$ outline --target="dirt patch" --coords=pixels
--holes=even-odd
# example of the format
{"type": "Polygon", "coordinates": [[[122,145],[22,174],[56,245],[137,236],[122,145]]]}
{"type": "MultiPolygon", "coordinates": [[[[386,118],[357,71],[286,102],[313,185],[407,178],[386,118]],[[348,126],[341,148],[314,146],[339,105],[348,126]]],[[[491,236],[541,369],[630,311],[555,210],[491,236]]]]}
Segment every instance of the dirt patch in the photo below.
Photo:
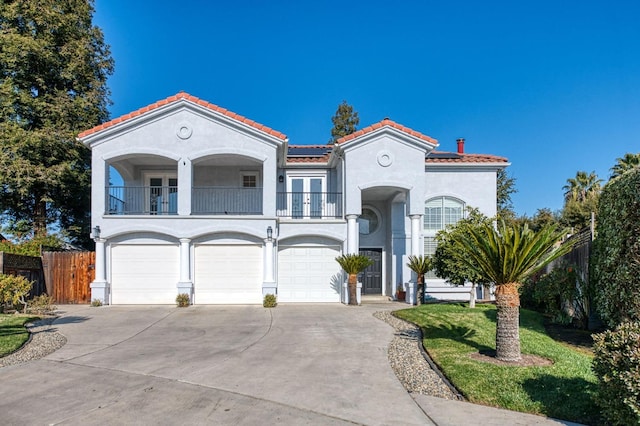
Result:
{"type": "Polygon", "coordinates": [[[510,362],[499,360],[495,358],[495,351],[491,350],[492,351],[484,351],[472,353],[468,356],[471,358],[478,361],[490,363],[495,365],[506,366],[526,367],[535,366],[549,366],[553,364],[553,361],[539,356],[527,354],[521,354],[521,361],[510,362]]]}

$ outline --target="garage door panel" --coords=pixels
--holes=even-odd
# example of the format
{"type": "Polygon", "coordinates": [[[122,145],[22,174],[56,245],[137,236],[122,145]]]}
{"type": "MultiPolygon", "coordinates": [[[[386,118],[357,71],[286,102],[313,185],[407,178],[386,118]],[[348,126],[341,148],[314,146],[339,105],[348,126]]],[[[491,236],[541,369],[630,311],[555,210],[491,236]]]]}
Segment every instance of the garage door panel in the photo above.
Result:
{"type": "Polygon", "coordinates": [[[251,304],[262,303],[262,248],[257,245],[202,245],[195,248],[194,294],[194,302],[198,304],[251,304]]]}
{"type": "Polygon", "coordinates": [[[342,278],[342,272],[335,259],[340,253],[339,247],[311,247],[294,246],[281,248],[278,255],[278,302],[340,302],[339,283],[342,278]]]}
{"type": "Polygon", "coordinates": [[[173,245],[116,245],[111,248],[111,300],[113,304],[174,304],[177,292],[176,286],[179,279],[178,247],[173,245]]]}

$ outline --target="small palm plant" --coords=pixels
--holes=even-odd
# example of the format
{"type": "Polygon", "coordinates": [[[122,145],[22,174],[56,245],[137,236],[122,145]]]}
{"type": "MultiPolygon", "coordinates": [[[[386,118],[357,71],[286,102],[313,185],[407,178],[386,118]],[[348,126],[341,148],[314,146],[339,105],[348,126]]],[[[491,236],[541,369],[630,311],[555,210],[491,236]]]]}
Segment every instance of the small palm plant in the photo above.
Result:
{"type": "Polygon", "coordinates": [[[369,257],[359,254],[343,254],[335,259],[346,273],[348,274],[348,305],[357,305],[357,275],[369,266],[373,264],[373,262],[369,257]]]}
{"type": "Polygon", "coordinates": [[[424,299],[425,285],[425,274],[429,272],[433,268],[433,264],[432,260],[430,256],[420,255],[410,255],[408,258],[409,262],[407,264],[408,267],[417,274],[417,287],[416,304],[421,305],[424,299]]]}
{"type": "Polygon", "coordinates": [[[496,325],[496,359],[511,362],[521,360],[519,334],[519,308],[520,304],[519,289],[524,280],[549,263],[569,252],[572,247],[571,240],[560,245],[558,244],[564,232],[552,224],[544,227],[537,232],[532,231],[527,225],[506,226],[503,221],[498,231],[490,223],[479,227],[470,228],[469,232],[453,235],[457,260],[481,276],[485,276],[495,284],[496,288],[495,292],[497,312],[496,325]]]}

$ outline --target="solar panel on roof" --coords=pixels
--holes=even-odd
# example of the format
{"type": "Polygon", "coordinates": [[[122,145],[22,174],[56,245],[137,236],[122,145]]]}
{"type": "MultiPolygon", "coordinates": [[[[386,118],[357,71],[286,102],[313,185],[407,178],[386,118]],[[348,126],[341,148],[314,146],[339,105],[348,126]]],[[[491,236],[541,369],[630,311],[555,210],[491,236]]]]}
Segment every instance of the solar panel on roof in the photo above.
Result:
{"type": "Polygon", "coordinates": [[[459,155],[459,154],[451,152],[432,152],[426,156],[428,157],[426,158],[441,159],[459,159],[463,157],[459,155]]]}
{"type": "Polygon", "coordinates": [[[288,147],[288,156],[299,156],[306,157],[319,156],[323,156],[327,153],[331,151],[331,148],[325,147],[288,147]]]}

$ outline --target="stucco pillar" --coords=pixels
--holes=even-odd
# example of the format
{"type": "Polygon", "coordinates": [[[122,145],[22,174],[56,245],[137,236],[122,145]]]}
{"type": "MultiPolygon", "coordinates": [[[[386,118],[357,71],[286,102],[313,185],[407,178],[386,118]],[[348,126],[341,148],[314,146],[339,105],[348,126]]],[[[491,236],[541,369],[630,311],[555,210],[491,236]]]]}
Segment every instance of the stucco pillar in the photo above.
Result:
{"type": "Polygon", "coordinates": [[[420,229],[420,220],[422,215],[416,214],[410,215],[411,223],[411,255],[417,256],[421,254],[420,245],[420,238],[421,234],[420,229]]]}
{"type": "Polygon", "coordinates": [[[90,284],[91,292],[91,300],[98,300],[103,304],[109,304],[109,285],[106,279],[106,266],[105,247],[106,239],[98,237],[94,238],[95,244],[95,280],[90,284]]]}
{"type": "Polygon", "coordinates": [[[358,241],[358,228],[357,221],[358,215],[351,214],[346,216],[347,222],[347,254],[356,254],[359,252],[358,241]]]}
{"type": "Polygon", "coordinates": [[[191,215],[192,189],[192,163],[190,159],[186,158],[182,158],[178,162],[178,215],[191,215]]]}
{"type": "Polygon", "coordinates": [[[263,296],[270,294],[276,295],[277,290],[275,281],[274,272],[274,265],[275,261],[274,256],[274,239],[265,239],[263,249],[264,257],[263,261],[264,265],[263,271],[264,271],[262,290],[263,296]]]}
{"type": "Polygon", "coordinates": [[[191,240],[187,238],[183,238],[179,240],[180,242],[180,279],[177,285],[177,294],[185,294],[189,295],[190,303],[193,303],[193,283],[191,282],[190,267],[190,244],[191,240]]]}

